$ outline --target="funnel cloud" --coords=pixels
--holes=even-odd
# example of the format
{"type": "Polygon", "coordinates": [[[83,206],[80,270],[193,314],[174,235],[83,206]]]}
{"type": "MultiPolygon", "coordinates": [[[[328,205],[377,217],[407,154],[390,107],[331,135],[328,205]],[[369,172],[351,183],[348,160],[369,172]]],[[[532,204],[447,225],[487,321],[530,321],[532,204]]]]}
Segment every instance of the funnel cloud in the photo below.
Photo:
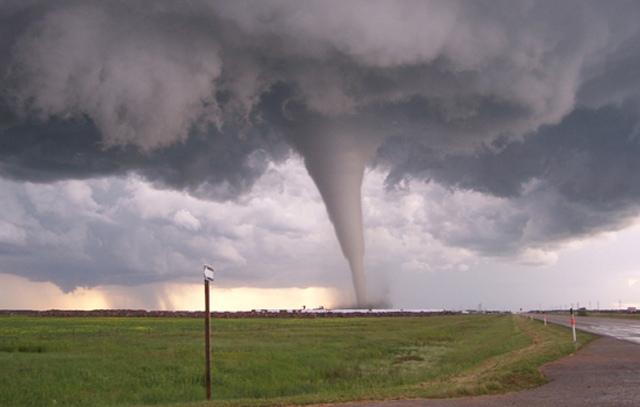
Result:
{"type": "Polygon", "coordinates": [[[365,273],[363,261],[365,252],[364,242],[361,197],[361,189],[365,168],[375,152],[378,146],[371,134],[363,136],[355,128],[331,128],[320,134],[302,139],[296,146],[303,157],[307,169],[319,190],[325,204],[330,219],[334,226],[342,251],[350,266],[358,307],[364,307],[368,305],[365,273]]]}
{"type": "MultiPolygon", "coordinates": [[[[640,215],[640,146],[640,5],[635,1],[608,3],[597,1],[348,1],[131,1],[36,0],[3,2],[0,6],[0,171],[3,206],[13,211],[0,213],[0,273],[21,275],[37,281],[51,281],[65,290],[110,283],[126,285],[181,279],[193,261],[236,270],[229,284],[300,287],[346,285],[332,270],[348,263],[358,306],[370,306],[374,278],[392,270],[410,277],[466,270],[487,260],[537,267],[554,263],[564,248],[633,226],[640,215]],[[304,192],[295,161],[300,159],[318,190],[346,262],[329,262],[322,243],[314,256],[311,241],[319,242],[313,193],[304,192]],[[278,215],[272,203],[290,199],[309,212],[278,215]],[[308,261],[298,263],[284,248],[297,238],[308,261]],[[173,197],[161,205],[142,208],[152,190],[173,197]],[[226,227],[216,213],[205,214],[206,204],[229,210],[226,227]],[[161,252],[166,256],[152,267],[142,259],[161,252]],[[63,209],[73,207],[85,216],[72,217],[63,209]],[[47,255],[58,259],[44,272],[47,255]],[[262,216],[244,213],[249,206],[262,216]],[[72,190],[68,198],[55,193],[72,190]]],[[[391,287],[376,289],[401,298],[391,287]]]]}

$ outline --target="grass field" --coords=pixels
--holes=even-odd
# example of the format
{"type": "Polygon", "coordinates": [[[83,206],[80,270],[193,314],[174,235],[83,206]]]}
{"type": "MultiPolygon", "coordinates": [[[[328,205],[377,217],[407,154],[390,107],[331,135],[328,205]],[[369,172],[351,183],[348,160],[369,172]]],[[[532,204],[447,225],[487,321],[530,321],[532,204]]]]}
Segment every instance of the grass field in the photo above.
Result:
{"type": "Polygon", "coordinates": [[[455,315],[420,318],[359,318],[212,320],[212,401],[205,404],[204,331],[202,320],[170,318],[78,318],[0,317],[0,406],[31,406],[238,405],[288,405],[374,399],[445,397],[513,391],[545,383],[537,370],[540,365],[568,354],[596,337],[580,332],[578,344],[574,344],[569,330],[512,315],[455,315]]]}

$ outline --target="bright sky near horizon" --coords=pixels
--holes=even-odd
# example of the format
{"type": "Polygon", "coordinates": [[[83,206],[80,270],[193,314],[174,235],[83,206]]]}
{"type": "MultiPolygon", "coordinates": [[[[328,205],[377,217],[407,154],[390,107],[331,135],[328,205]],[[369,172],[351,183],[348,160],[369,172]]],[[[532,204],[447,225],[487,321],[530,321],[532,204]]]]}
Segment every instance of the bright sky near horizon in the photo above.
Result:
{"type": "Polygon", "coordinates": [[[202,309],[202,264],[215,267],[214,310],[317,307],[352,307],[357,300],[363,305],[411,309],[478,309],[511,310],[576,306],[607,309],[640,305],[640,35],[640,3],[633,1],[476,1],[192,1],[7,1],[0,5],[0,309],[93,309],[97,308],[202,309]]]}

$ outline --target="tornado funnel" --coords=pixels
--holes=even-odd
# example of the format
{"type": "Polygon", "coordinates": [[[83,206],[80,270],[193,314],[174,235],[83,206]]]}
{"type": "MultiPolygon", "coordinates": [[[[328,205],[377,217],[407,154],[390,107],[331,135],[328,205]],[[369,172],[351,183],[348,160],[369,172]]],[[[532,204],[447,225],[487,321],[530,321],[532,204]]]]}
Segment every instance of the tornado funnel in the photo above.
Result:
{"type": "Polygon", "coordinates": [[[317,186],[324,201],[330,219],[334,226],[342,251],[350,266],[355,292],[358,307],[366,307],[367,301],[366,281],[363,260],[365,250],[364,243],[361,198],[361,188],[366,164],[376,150],[378,143],[349,132],[335,131],[328,134],[317,135],[305,139],[304,143],[297,144],[304,157],[306,168],[317,186]]]}

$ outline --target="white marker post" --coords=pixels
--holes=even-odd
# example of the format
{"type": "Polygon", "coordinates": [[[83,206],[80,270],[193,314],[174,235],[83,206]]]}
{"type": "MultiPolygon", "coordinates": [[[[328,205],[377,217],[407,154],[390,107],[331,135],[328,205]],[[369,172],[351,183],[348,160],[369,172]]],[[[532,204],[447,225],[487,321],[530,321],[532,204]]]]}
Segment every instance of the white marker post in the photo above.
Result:
{"type": "Polygon", "coordinates": [[[547,323],[546,314],[543,314],[544,326],[547,326],[547,323]]]}
{"type": "Polygon", "coordinates": [[[573,334],[573,341],[576,342],[577,340],[576,331],[575,320],[573,312],[573,308],[571,308],[571,322],[573,334]]]}
{"type": "Polygon", "coordinates": [[[210,294],[209,281],[214,282],[214,272],[213,268],[204,264],[203,268],[205,292],[205,342],[206,364],[206,400],[211,400],[211,354],[210,331],[210,294]]]}

